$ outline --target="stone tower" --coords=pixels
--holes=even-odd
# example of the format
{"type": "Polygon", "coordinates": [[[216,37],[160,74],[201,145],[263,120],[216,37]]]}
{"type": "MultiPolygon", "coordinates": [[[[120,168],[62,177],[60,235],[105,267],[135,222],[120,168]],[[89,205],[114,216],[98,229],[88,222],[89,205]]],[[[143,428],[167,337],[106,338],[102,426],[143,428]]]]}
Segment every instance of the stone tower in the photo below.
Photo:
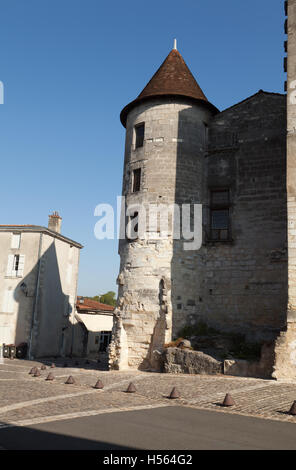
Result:
{"type": "Polygon", "coordinates": [[[158,369],[158,352],[165,343],[171,340],[172,335],[189,321],[193,322],[197,311],[199,286],[202,278],[202,250],[184,250],[184,239],[178,239],[178,224],[182,214],[171,210],[174,205],[191,204],[202,204],[204,163],[204,155],[207,144],[207,128],[209,122],[217,110],[207,99],[178,51],[174,48],[138,97],[121,111],[121,121],[126,130],[125,154],[122,191],[126,211],[122,220],[128,227],[125,238],[120,239],[119,248],[121,262],[118,279],[119,293],[113,337],[110,349],[110,367],[116,369],[133,368],[158,369]],[[143,220],[149,224],[141,231],[143,220]]]}
{"type": "Polygon", "coordinates": [[[288,249],[288,302],[286,312],[286,326],[279,336],[276,342],[275,353],[275,360],[273,377],[279,379],[296,378],[296,37],[295,33],[296,27],[296,0],[285,1],[285,11],[287,18],[285,24],[285,33],[289,36],[284,46],[287,53],[287,58],[285,58],[285,70],[287,73],[287,203],[288,249]]]}

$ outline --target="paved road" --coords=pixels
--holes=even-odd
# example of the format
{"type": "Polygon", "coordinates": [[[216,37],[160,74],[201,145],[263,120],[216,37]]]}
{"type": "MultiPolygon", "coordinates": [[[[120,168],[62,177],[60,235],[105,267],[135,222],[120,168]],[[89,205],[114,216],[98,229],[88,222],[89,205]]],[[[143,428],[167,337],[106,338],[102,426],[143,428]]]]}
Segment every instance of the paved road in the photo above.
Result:
{"type": "Polygon", "coordinates": [[[286,449],[296,450],[296,429],[295,424],[255,418],[176,406],[170,406],[138,411],[119,412],[33,425],[26,427],[13,427],[0,429],[0,446],[8,450],[56,450],[130,450],[141,449],[190,450],[194,449],[211,450],[286,449]]]}
{"type": "Polygon", "coordinates": [[[52,369],[47,366],[53,361],[44,361],[47,367],[38,378],[28,374],[32,366],[40,367],[42,363],[37,361],[6,360],[0,366],[0,448],[11,449],[163,449],[296,449],[296,417],[289,414],[289,410],[296,397],[296,382],[284,383],[260,379],[218,376],[160,374],[136,371],[100,371],[96,363],[69,361],[67,366],[62,362],[52,369]],[[234,397],[235,405],[229,408],[220,407],[227,392],[234,397]],[[177,387],[181,396],[179,400],[168,400],[172,387],[177,387]],[[137,390],[134,394],[125,393],[128,385],[132,380],[137,390]],[[104,382],[104,390],[96,390],[94,386],[98,378],[104,382]],[[69,385],[64,384],[70,374],[75,378],[75,384],[69,385]],[[54,372],[54,381],[45,381],[48,372],[54,372]]]}

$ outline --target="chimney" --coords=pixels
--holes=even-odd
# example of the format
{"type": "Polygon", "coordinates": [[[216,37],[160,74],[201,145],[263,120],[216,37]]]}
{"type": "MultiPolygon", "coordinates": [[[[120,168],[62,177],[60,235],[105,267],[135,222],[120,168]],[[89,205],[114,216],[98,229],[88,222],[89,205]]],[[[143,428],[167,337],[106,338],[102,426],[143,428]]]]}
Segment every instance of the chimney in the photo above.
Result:
{"type": "Polygon", "coordinates": [[[49,215],[48,228],[49,229],[58,233],[61,233],[61,225],[62,219],[59,215],[58,212],[53,212],[53,214],[49,215]]]}

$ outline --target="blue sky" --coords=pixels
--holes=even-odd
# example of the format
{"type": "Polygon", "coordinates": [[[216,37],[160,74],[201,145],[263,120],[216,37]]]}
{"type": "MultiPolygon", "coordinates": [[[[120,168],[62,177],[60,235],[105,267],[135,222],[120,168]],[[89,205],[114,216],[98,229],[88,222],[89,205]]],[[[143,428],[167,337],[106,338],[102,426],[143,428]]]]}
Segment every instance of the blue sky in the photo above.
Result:
{"type": "Polygon", "coordinates": [[[182,0],[150,0],[146,2],[131,0],[0,0],[0,81],[4,82],[5,102],[0,107],[1,202],[0,224],[26,224],[47,225],[48,214],[56,209],[63,217],[62,234],[82,243],[78,294],[88,296],[115,289],[119,265],[116,240],[98,241],[94,236],[94,210],[97,204],[108,203],[115,205],[117,195],[121,194],[124,142],[124,129],[118,120],[121,109],[138,95],[173,47],[173,38],[178,38],[178,49],[209,100],[220,109],[233,105],[261,89],[282,93],[285,77],[283,71],[284,9],[282,0],[182,0]]]}

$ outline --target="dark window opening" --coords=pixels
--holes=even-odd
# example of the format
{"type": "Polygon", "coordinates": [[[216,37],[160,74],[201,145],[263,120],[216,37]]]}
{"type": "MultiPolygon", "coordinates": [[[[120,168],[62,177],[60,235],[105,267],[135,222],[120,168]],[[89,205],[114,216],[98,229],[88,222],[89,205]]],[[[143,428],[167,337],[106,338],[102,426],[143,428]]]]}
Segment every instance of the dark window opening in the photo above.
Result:
{"type": "Polygon", "coordinates": [[[14,258],[14,264],[13,269],[14,271],[18,271],[19,267],[20,257],[20,255],[15,255],[14,258]]]}
{"type": "Polygon", "coordinates": [[[210,239],[214,241],[224,241],[230,239],[230,197],[229,190],[222,189],[224,190],[211,190],[210,213],[210,239]]]}
{"type": "Polygon", "coordinates": [[[135,126],[135,135],[136,133],[135,148],[143,147],[142,146],[144,145],[144,134],[145,126],[144,124],[140,124],[140,125],[135,126]]]}
{"type": "Polygon", "coordinates": [[[106,352],[107,349],[111,341],[111,331],[102,331],[100,335],[100,340],[99,351],[102,352],[106,352]]]}
{"type": "Polygon", "coordinates": [[[141,168],[140,168],[133,171],[133,186],[132,190],[133,192],[137,192],[140,191],[141,181],[141,168]]]}

